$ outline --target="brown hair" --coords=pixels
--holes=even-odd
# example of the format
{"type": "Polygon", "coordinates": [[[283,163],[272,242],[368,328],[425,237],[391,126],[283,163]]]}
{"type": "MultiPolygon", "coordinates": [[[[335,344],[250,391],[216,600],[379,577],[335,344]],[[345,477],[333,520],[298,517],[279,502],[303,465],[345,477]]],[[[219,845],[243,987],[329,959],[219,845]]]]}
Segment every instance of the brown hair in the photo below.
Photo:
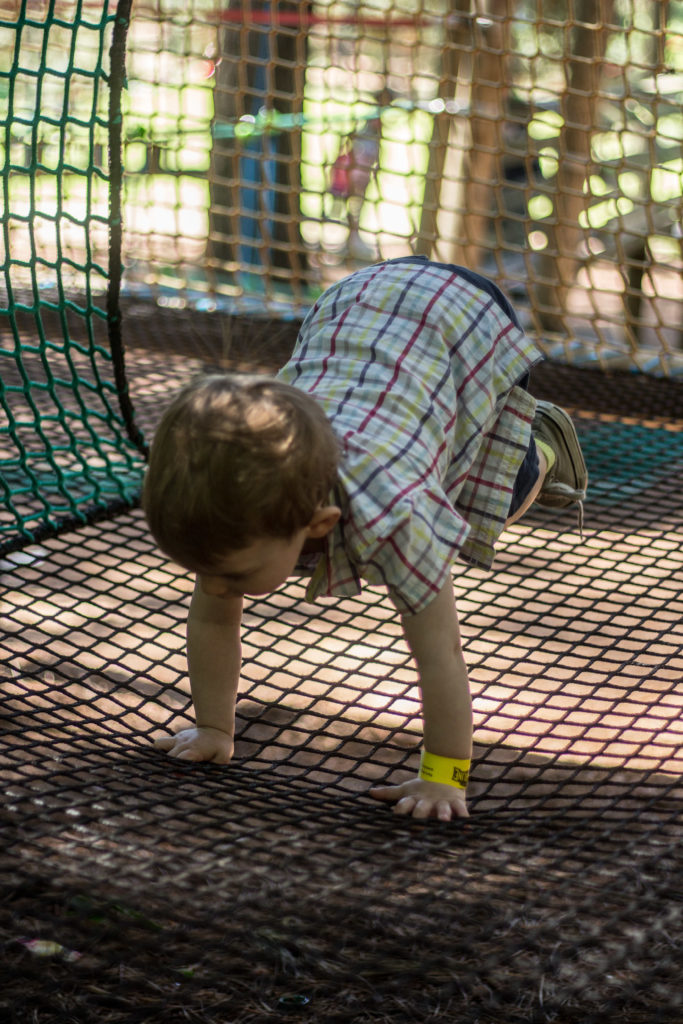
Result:
{"type": "Polygon", "coordinates": [[[316,509],[327,502],[336,478],[339,451],[330,424],[315,400],[308,394],[271,378],[213,373],[196,379],[178,393],[166,410],[155,433],[143,490],[143,507],[154,539],[170,557],[191,569],[210,567],[225,553],[239,549],[262,537],[288,538],[309,524],[316,509]]]}

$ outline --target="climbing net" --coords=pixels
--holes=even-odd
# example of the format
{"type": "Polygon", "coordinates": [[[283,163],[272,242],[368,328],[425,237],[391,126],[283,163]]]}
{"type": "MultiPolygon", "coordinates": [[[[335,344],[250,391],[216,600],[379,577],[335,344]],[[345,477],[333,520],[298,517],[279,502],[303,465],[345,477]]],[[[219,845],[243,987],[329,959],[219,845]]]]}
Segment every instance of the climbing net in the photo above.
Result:
{"type": "Polygon", "coordinates": [[[482,271],[512,295],[526,325],[555,359],[668,374],[680,370],[682,303],[681,76],[683,72],[683,20],[679,3],[652,4],[642,0],[574,0],[572,7],[548,0],[383,0],[379,2],[232,2],[138,3],[129,34],[124,136],[127,275],[130,287],[164,300],[245,309],[305,307],[313,293],[362,263],[417,252],[482,271]]]}
{"type": "Polygon", "coordinates": [[[120,288],[116,145],[108,163],[103,150],[119,128],[127,5],[3,3],[0,28],[15,58],[6,75],[12,115],[5,137],[2,359],[3,607],[0,763],[3,775],[0,926],[8,969],[0,1004],[8,1020],[262,1022],[280,1020],[518,1022],[669,1024],[681,1017],[681,810],[683,407],[678,380],[548,362],[534,374],[533,391],[572,410],[592,476],[583,538],[566,512],[535,511],[503,535],[495,574],[458,569],[455,584],[473,690],[475,726],[471,819],[450,825],[401,821],[366,796],[372,781],[406,778],[416,770],[420,733],[416,675],[388,601],[378,589],[313,608],[296,581],[247,605],[236,755],[230,767],[179,764],[153,752],[152,736],[191,721],[183,631],[192,581],[153,546],[135,501],[148,437],[170,392],[206,366],[273,369],[287,357],[297,331],[296,302],[286,315],[262,295],[259,317],[220,298],[247,300],[243,283],[196,294],[181,282],[120,288]],[[17,107],[26,79],[54,87],[63,104],[60,118],[44,103],[17,107]],[[70,98],[81,84],[91,90],[92,116],[81,124],[70,98]],[[102,222],[96,195],[102,181],[115,197],[102,222]],[[76,161],[68,139],[85,131],[84,158],[76,161]],[[55,150],[38,150],[41,133],[60,138],[55,150]]]}
{"type": "Polygon", "coordinates": [[[0,323],[0,463],[1,471],[0,551],[11,551],[29,542],[130,505],[140,488],[140,441],[130,420],[120,348],[113,356],[108,337],[117,330],[116,290],[109,278],[109,262],[112,258],[118,280],[120,220],[117,216],[118,190],[110,190],[106,159],[110,136],[115,148],[121,113],[108,105],[119,101],[123,73],[122,54],[111,92],[107,87],[111,18],[101,4],[65,4],[67,17],[60,17],[53,4],[22,4],[0,7],[0,38],[5,64],[0,81],[7,108],[2,139],[3,164],[1,182],[2,225],[0,323]]]}

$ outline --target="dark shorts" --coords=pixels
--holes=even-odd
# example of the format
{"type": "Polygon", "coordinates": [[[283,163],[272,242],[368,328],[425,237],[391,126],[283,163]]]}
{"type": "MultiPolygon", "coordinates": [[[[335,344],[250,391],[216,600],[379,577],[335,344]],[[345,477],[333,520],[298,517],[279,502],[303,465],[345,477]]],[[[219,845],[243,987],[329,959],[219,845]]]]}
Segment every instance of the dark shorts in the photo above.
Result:
{"type": "Polygon", "coordinates": [[[537,451],[533,436],[531,436],[529,447],[517,475],[513,489],[513,493],[509,509],[508,516],[513,516],[522,505],[538,479],[539,473],[539,463],[537,451]]]}

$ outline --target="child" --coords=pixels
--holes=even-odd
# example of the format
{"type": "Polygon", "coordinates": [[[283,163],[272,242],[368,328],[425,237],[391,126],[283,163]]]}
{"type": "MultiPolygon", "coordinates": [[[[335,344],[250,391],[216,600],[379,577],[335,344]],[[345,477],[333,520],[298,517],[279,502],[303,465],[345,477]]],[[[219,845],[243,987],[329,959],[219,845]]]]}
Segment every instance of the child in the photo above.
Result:
{"type": "Polygon", "coordinates": [[[405,637],[416,662],[422,698],[424,746],[418,777],[402,784],[371,789],[373,797],[395,803],[395,812],[417,818],[467,816],[466,789],[472,748],[472,714],[451,575],[456,558],[490,569],[497,537],[535,501],[556,508],[582,501],[588,479],[574,426],[562,409],[533,399],[525,388],[531,366],[540,358],[503,295],[491,282],[467,270],[409,257],[367,267],[338,282],[322,295],[303,323],[293,356],[275,379],[215,374],[184,387],[165,413],[154,438],[142,501],[154,537],[165,552],[198,575],[188,617],[187,650],[196,726],[157,741],[157,747],[182,760],[228,763],[233,755],[235,706],[240,668],[240,626],[243,596],[272,592],[304,561],[313,573],[306,596],[357,594],[361,579],[386,587],[401,618],[405,637]]]}
{"type": "Polygon", "coordinates": [[[378,109],[354,131],[343,140],[337,157],[331,169],[330,190],[333,196],[346,202],[349,233],[346,248],[347,253],[352,259],[369,262],[376,258],[376,253],[360,236],[360,218],[368,187],[373,176],[377,177],[381,139],[381,110],[389,101],[389,93],[386,89],[378,98],[378,109]]]}

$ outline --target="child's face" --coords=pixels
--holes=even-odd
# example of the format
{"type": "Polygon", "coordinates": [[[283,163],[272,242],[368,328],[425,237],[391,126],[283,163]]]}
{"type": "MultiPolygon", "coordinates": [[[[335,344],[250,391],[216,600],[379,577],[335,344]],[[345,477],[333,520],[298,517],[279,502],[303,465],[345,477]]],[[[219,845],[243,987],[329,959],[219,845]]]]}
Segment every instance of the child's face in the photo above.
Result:
{"type": "Polygon", "coordinates": [[[292,538],[286,539],[266,537],[255,541],[246,547],[227,554],[219,559],[210,573],[197,573],[201,588],[207,595],[224,598],[271,593],[292,574],[309,531],[305,528],[297,532],[292,538]]]}

